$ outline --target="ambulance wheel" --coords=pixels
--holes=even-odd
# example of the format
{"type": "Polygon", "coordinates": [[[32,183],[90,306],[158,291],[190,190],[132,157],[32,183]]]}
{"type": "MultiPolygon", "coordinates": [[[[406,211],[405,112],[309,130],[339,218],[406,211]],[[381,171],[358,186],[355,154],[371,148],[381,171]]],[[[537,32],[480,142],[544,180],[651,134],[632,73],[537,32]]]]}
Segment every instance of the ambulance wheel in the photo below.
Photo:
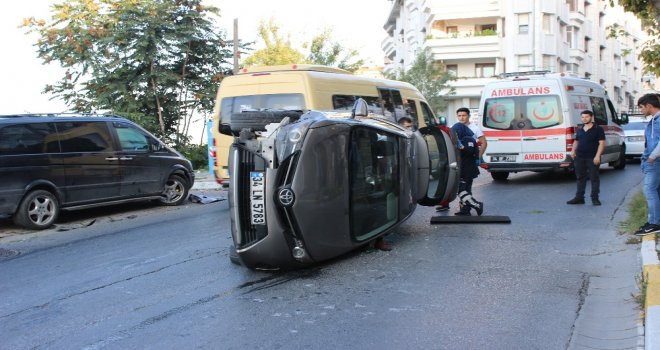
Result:
{"type": "Polygon", "coordinates": [[[621,147],[621,148],[618,160],[613,162],[609,163],[614,169],[620,170],[625,168],[626,164],[625,149],[625,145],[621,147]]]}
{"type": "Polygon", "coordinates": [[[491,172],[491,177],[492,175],[493,180],[498,181],[503,181],[507,180],[508,176],[509,176],[509,172],[491,172]]]}

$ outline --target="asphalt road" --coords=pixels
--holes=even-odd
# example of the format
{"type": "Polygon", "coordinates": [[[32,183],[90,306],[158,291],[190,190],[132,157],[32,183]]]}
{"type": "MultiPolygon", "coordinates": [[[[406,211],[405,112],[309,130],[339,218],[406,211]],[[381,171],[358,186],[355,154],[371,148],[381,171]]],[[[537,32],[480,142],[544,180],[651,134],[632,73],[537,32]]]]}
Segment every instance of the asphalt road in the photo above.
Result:
{"type": "MultiPolygon", "coordinates": [[[[635,271],[639,272],[638,245],[626,243],[628,236],[618,234],[618,222],[625,217],[625,199],[640,189],[642,176],[636,163],[619,172],[606,167],[601,171],[602,207],[564,204],[575,192],[575,182],[571,177],[528,173],[512,175],[506,183],[495,183],[484,173],[475,184],[475,196],[486,203],[485,215],[510,215],[512,224],[475,224],[429,225],[434,209],[419,207],[413,217],[388,238],[395,249],[389,253],[367,248],[316,267],[293,272],[273,273],[251,271],[228,262],[230,240],[227,202],[167,208],[144,204],[86,212],[64,217],[61,228],[35,233],[21,232],[6,221],[0,222],[0,349],[337,349],[556,349],[596,347],[604,340],[589,336],[601,311],[619,304],[630,315],[604,327],[635,330],[638,311],[631,295],[635,292],[635,271]],[[604,290],[611,284],[622,297],[604,290]],[[608,305],[596,302],[604,292],[608,305]]],[[[638,342],[635,336],[618,336],[619,349],[638,342]]]]}

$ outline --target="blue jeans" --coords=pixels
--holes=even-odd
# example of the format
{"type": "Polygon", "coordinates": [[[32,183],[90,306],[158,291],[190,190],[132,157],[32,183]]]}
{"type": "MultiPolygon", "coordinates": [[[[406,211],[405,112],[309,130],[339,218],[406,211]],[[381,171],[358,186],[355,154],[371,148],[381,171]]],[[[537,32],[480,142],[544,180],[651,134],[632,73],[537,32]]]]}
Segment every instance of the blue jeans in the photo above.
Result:
{"type": "Polygon", "coordinates": [[[660,224],[660,167],[660,159],[652,163],[642,162],[642,170],[644,174],[644,193],[646,197],[648,208],[648,222],[651,224],[660,224]]]}

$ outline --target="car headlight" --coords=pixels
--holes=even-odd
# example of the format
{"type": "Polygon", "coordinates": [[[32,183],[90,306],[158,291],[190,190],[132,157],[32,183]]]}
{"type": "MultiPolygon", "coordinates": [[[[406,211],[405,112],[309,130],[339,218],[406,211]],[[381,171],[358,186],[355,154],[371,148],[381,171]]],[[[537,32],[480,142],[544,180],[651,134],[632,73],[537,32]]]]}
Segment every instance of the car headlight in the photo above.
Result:
{"type": "Polygon", "coordinates": [[[278,130],[275,142],[276,153],[279,161],[282,161],[301,148],[306,134],[309,127],[313,122],[313,120],[308,120],[302,119],[297,122],[284,126],[278,130]]]}

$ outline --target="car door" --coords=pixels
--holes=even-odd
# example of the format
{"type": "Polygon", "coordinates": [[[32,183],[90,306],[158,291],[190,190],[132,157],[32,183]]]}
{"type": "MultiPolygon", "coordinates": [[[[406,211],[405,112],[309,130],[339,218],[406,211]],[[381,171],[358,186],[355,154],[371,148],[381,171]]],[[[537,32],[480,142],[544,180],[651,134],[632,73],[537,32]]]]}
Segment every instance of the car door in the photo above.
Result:
{"type": "Polygon", "coordinates": [[[106,121],[62,121],[56,123],[57,133],[61,149],[61,160],[64,171],[65,179],[64,193],[66,198],[64,202],[71,205],[98,202],[119,197],[121,182],[121,171],[114,143],[106,121]]]}
{"type": "Polygon", "coordinates": [[[122,168],[122,184],[120,193],[122,197],[129,197],[150,195],[159,193],[162,189],[163,183],[163,172],[161,168],[161,159],[155,151],[153,145],[157,145],[158,142],[138,128],[131,124],[126,122],[113,122],[112,125],[118,141],[119,147],[118,154],[119,158],[119,162],[122,168]]]}
{"type": "MultiPolygon", "coordinates": [[[[460,167],[458,166],[459,154],[453,141],[450,135],[436,126],[430,126],[419,129],[419,132],[422,136],[425,142],[428,153],[428,174],[427,185],[420,183],[422,188],[426,188],[426,192],[418,201],[419,204],[425,206],[433,206],[438,204],[444,200],[453,200],[457,194],[460,175],[460,167]]],[[[419,174],[425,174],[422,170],[419,174]]],[[[424,167],[424,163],[419,166],[424,167]]],[[[420,179],[421,182],[425,179],[420,179]]]]}

